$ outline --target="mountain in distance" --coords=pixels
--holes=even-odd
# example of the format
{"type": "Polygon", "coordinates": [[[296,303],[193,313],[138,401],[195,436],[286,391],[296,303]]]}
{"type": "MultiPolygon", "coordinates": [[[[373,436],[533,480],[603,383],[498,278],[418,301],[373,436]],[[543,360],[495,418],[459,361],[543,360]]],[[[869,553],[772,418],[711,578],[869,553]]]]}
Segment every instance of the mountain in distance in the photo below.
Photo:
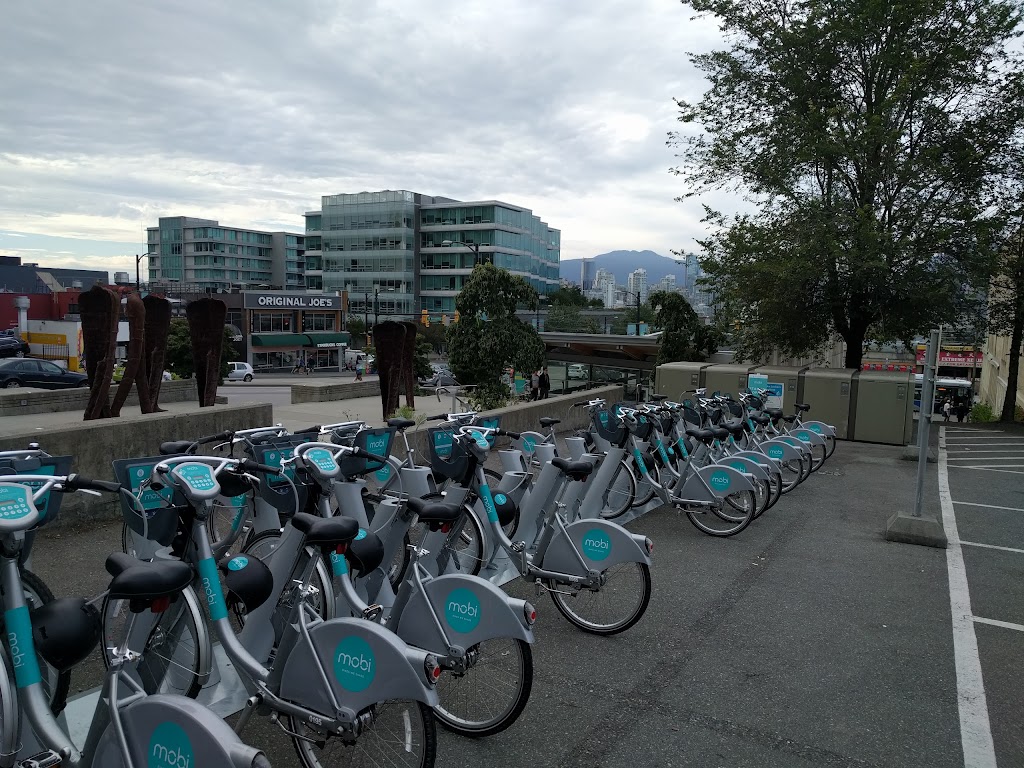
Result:
{"type": "MultiPolygon", "coordinates": [[[[616,284],[625,285],[630,272],[640,268],[647,269],[648,285],[658,282],[666,275],[674,274],[679,285],[683,285],[686,268],[684,264],[677,264],[674,258],[664,256],[649,250],[638,251],[632,250],[618,250],[598,255],[592,258],[591,277],[596,274],[597,270],[602,268],[614,274],[616,284]]],[[[575,283],[580,284],[583,259],[560,260],[560,277],[575,283]]]]}

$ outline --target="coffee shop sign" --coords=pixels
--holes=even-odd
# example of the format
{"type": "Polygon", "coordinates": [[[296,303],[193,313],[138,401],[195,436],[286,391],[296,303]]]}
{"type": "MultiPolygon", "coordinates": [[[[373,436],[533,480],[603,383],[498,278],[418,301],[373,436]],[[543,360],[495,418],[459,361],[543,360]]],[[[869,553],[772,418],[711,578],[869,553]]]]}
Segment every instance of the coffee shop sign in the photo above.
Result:
{"type": "Polygon", "coordinates": [[[246,308],[314,309],[341,309],[341,296],[318,296],[298,294],[250,294],[246,293],[244,303],[246,308]]]}

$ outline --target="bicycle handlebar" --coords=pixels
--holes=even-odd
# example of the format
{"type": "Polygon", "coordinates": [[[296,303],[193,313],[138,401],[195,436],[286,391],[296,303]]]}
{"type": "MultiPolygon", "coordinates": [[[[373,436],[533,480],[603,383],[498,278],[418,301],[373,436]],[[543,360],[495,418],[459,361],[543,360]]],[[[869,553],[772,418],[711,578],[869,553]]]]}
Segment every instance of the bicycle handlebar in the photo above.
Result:
{"type": "Polygon", "coordinates": [[[238,469],[244,472],[251,472],[263,474],[278,475],[282,475],[283,469],[279,466],[266,465],[249,459],[242,459],[238,464],[238,469]]]}
{"type": "Polygon", "coordinates": [[[64,488],[72,491],[83,490],[87,490],[100,492],[117,493],[123,488],[120,483],[89,478],[76,474],[68,475],[63,484],[64,488]]]}

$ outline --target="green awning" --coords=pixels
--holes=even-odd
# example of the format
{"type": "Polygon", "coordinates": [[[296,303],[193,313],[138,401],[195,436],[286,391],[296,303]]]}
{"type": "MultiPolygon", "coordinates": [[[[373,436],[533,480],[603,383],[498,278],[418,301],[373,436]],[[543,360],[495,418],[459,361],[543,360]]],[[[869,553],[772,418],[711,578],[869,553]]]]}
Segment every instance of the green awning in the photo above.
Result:
{"type": "Polygon", "coordinates": [[[347,332],[310,332],[305,335],[308,340],[307,346],[324,349],[339,348],[343,346],[347,346],[350,340],[350,334],[347,332]]]}
{"type": "Polygon", "coordinates": [[[285,333],[265,333],[263,334],[253,334],[251,338],[253,346],[266,347],[287,347],[298,348],[308,345],[309,341],[305,334],[285,333]]]}

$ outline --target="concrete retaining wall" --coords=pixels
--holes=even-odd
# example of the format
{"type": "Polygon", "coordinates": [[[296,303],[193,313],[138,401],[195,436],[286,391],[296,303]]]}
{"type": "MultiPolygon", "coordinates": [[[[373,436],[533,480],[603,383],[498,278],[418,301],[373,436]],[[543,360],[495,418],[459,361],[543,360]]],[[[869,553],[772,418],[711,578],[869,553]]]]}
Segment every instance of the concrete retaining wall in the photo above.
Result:
{"type": "MultiPolygon", "coordinates": [[[[89,400],[89,390],[85,387],[71,389],[57,390],[48,390],[25,388],[10,390],[0,390],[0,416],[17,415],[66,411],[84,410],[89,400]]],[[[188,401],[199,402],[195,378],[161,383],[160,402],[164,403],[188,401]]],[[[138,392],[133,388],[126,402],[126,406],[138,406],[138,392]]],[[[110,394],[111,401],[118,384],[112,384],[110,394]]]]}
{"type": "Polygon", "coordinates": [[[337,383],[305,384],[295,384],[291,386],[291,404],[332,401],[368,397],[381,394],[379,381],[371,381],[361,382],[345,381],[337,383]]]}
{"type": "MultiPolygon", "coordinates": [[[[112,461],[116,459],[158,455],[161,442],[217,433],[230,428],[239,429],[255,427],[273,423],[272,405],[265,403],[250,403],[236,406],[221,405],[192,411],[142,415],[86,422],[49,429],[44,432],[29,430],[0,437],[0,450],[27,448],[29,442],[38,442],[41,448],[54,455],[70,455],[74,457],[73,471],[94,478],[113,480],[112,461]]],[[[63,501],[57,524],[121,516],[116,500],[110,494],[99,497],[83,494],[69,494],[63,501]]]]}

